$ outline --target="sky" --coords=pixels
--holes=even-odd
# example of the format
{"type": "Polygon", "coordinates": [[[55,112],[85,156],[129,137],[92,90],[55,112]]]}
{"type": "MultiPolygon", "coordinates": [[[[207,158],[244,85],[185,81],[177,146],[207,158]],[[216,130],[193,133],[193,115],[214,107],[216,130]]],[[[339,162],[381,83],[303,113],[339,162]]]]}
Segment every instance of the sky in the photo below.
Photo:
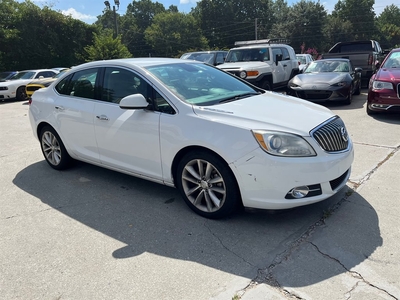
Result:
{"type": "MultiPolygon", "coordinates": [[[[44,5],[50,6],[54,10],[62,12],[63,14],[70,15],[74,18],[81,20],[89,24],[93,23],[97,20],[97,16],[101,15],[104,9],[105,9],[104,0],[31,0],[36,4],[41,7],[44,5]]],[[[179,11],[186,13],[190,12],[192,7],[195,7],[198,0],[152,0],[163,4],[166,9],[171,5],[177,6],[179,11]]],[[[396,0],[375,0],[374,8],[376,15],[380,14],[386,6],[393,4],[396,0]]],[[[320,0],[320,2],[327,10],[329,14],[333,9],[338,0],[320,0]]],[[[133,0],[120,0],[120,6],[118,12],[120,14],[125,14],[127,6],[133,0]]],[[[293,0],[286,0],[289,6],[299,1],[293,0]]],[[[110,4],[114,5],[114,0],[109,0],[110,4]]],[[[18,1],[21,2],[25,2],[22,0],[18,1]]],[[[400,6],[398,3],[397,6],[400,6]]]]}

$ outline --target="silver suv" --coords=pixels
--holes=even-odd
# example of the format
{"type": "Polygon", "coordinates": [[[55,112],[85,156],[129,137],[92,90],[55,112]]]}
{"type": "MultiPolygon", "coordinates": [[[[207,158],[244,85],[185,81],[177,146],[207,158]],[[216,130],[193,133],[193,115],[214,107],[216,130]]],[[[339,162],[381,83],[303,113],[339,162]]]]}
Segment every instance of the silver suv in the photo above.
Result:
{"type": "Polygon", "coordinates": [[[240,46],[230,49],[224,64],[218,65],[217,67],[237,76],[257,86],[266,90],[270,90],[282,87],[286,87],[289,80],[299,73],[299,64],[293,48],[283,42],[288,42],[282,39],[265,39],[260,40],[235,42],[235,46],[240,46]]]}

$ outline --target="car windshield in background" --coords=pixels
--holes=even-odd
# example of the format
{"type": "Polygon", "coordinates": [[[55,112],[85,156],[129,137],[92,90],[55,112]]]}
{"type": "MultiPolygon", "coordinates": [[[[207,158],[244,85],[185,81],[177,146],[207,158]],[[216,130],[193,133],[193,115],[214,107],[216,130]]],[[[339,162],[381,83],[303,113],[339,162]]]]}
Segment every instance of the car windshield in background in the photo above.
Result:
{"type": "Polygon", "coordinates": [[[16,74],[12,77],[11,76],[10,80],[25,79],[31,79],[35,76],[35,72],[31,72],[29,71],[27,72],[20,72],[16,74]]]}
{"type": "Polygon", "coordinates": [[[214,58],[214,54],[210,53],[193,53],[182,56],[181,58],[185,59],[189,59],[204,62],[209,64],[213,64],[214,58]]]}
{"type": "Polygon", "coordinates": [[[296,56],[296,59],[300,61],[301,64],[306,64],[307,63],[306,60],[305,56],[296,56]]]}
{"type": "Polygon", "coordinates": [[[188,103],[203,106],[207,106],[217,104],[222,102],[238,100],[249,95],[254,95],[260,92],[240,80],[225,72],[208,65],[202,64],[188,64],[182,63],[180,64],[170,64],[148,67],[147,70],[164,83],[166,87],[180,99],[188,103]]]}
{"type": "Polygon", "coordinates": [[[391,54],[386,60],[383,66],[381,67],[386,68],[400,68],[400,52],[392,52],[391,54]]]}
{"type": "Polygon", "coordinates": [[[317,60],[319,61],[314,61],[310,63],[310,64],[304,72],[305,73],[311,73],[330,72],[349,72],[349,65],[348,63],[344,61],[331,60],[317,60]]]}
{"type": "Polygon", "coordinates": [[[268,61],[270,60],[268,48],[253,48],[249,49],[240,49],[230,50],[225,60],[225,62],[237,62],[258,61],[268,61]]]}

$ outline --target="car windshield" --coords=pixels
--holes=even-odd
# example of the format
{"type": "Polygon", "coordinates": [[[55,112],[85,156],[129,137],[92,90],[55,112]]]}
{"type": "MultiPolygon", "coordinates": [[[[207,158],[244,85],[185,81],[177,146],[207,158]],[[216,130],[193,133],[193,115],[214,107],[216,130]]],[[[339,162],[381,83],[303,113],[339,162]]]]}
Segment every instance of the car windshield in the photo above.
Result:
{"type": "Polygon", "coordinates": [[[301,64],[306,64],[307,62],[306,61],[306,57],[304,56],[296,56],[297,60],[300,61],[301,64]]]}
{"type": "Polygon", "coordinates": [[[330,72],[349,72],[349,66],[348,62],[344,61],[328,60],[317,60],[319,61],[314,61],[310,63],[310,64],[304,72],[305,73],[311,73],[330,72]]]}
{"type": "Polygon", "coordinates": [[[385,68],[400,68],[400,52],[392,52],[388,57],[382,67],[385,68]]]}
{"type": "Polygon", "coordinates": [[[258,61],[269,61],[270,59],[268,48],[260,48],[242,49],[238,48],[240,49],[234,49],[230,50],[225,60],[225,62],[239,62],[258,61]]]}
{"type": "Polygon", "coordinates": [[[212,53],[189,53],[188,54],[184,54],[181,58],[185,59],[189,59],[204,62],[209,64],[213,64],[214,60],[214,54],[212,53]]]}
{"type": "Polygon", "coordinates": [[[31,71],[22,71],[24,72],[20,72],[11,77],[10,80],[25,79],[30,79],[34,78],[35,74],[35,72],[31,71]]]}
{"type": "Polygon", "coordinates": [[[160,80],[166,87],[180,99],[188,103],[203,106],[207,106],[217,104],[222,102],[238,100],[249,96],[258,94],[260,92],[242,81],[223,71],[205,64],[187,63],[182,63],[178,64],[170,64],[147,67],[147,70],[160,80]]]}

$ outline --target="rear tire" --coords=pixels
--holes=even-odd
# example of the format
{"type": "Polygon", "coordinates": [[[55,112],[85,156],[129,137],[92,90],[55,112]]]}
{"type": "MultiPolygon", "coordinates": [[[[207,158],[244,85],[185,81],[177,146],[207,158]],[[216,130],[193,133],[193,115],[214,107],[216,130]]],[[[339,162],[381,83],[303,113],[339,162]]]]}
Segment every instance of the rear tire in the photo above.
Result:
{"type": "Polygon", "coordinates": [[[65,148],[59,136],[54,129],[50,126],[46,126],[41,130],[40,137],[40,141],[42,152],[48,164],[53,168],[57,170],[67,169],[70,166],[71,158],[65,148]]]}
{"type": "Polygon", "coordinates": [[[176,176],[176,185],[186,203],[193,211],[202,216],[208,218],[215,219],[227,217],[236,210],[241,202],[240,194],[235,177],[227,164],[217,156],[209,152],[201,150],[196,150],[186,154],[178,164],[176,176]]]}

